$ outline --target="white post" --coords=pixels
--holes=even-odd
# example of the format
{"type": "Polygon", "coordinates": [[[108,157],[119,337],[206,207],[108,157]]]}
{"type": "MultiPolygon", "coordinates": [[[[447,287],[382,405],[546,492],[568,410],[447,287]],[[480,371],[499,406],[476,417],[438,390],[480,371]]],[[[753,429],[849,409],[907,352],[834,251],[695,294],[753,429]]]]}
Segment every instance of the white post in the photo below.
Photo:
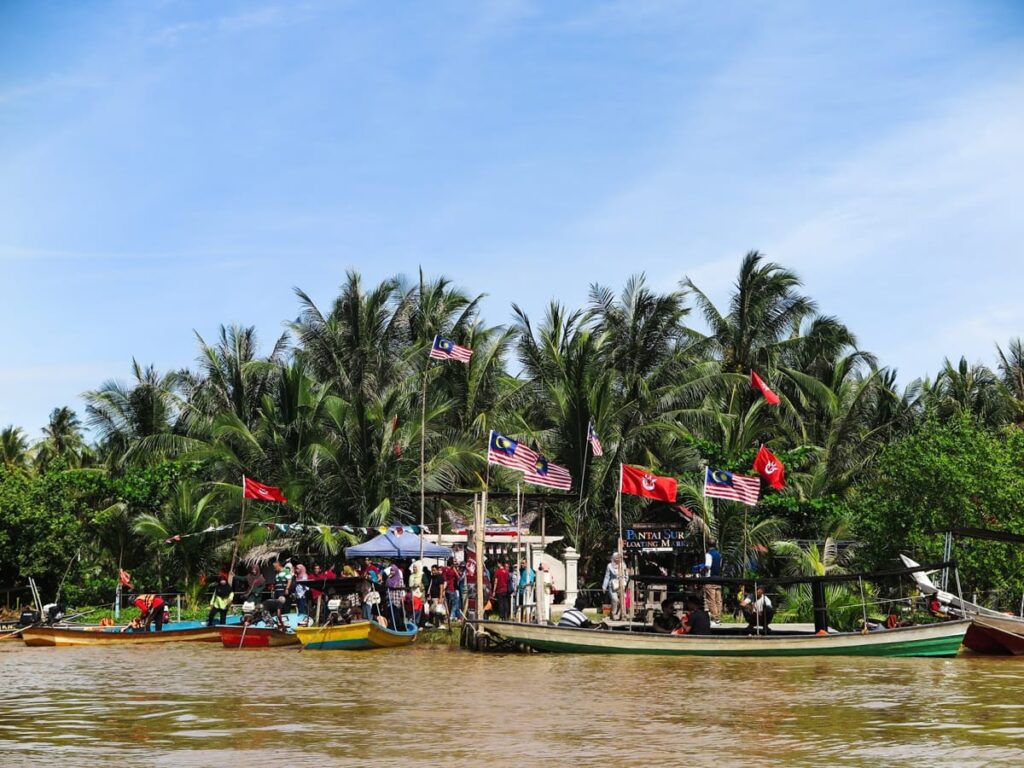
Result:
{"type": "Polygon", "coordinates": [[[176,608],[177,620],[180,624],[181,620],[181,597],[180,593],[176,595],[176,608]]]}
{"type": "Polygon", "coordinates": [[[121,602],[122,592],[122,585],[120,581],[120,573],[119,575],[119,581],[116,588],[115,594],[114,617],[116,623],[119,619],[121,602]]]}
{"type": "Polygon", "coordinates": [[[579,553],[571,546],[566,548],[564,553],[565,575],[565,605],[568,607],[574,607],[578,594],[578,562],[580,558],[579,553]]]}

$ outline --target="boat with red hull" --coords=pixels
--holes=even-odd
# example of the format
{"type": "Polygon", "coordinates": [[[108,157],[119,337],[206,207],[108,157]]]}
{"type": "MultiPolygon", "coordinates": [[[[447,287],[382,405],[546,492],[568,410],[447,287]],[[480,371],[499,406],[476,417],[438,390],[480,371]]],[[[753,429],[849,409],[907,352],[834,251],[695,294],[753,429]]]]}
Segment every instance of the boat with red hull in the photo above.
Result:
{"type": "Polygon", "coordinates": [[[295,632],[284,632],[277,628],[259,627],[245,627],[237,626],[223,626],[219,628],[220,640],[225,648],[261,648],[291,646],[301,644],[295,632]]]}

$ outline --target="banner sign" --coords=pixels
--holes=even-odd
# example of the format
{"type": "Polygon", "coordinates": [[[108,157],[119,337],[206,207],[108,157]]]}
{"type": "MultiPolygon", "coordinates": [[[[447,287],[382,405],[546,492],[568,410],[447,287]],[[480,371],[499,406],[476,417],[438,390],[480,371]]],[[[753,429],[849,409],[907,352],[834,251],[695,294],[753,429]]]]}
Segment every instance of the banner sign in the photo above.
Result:
{"type": "Polygon", "coordinates": [[[688,532],[685,525],[677,524],[636,523],[624,529],[624,550],[629,551],[639,551],[652,549],[683,548],[687,546],[688,532]]]}

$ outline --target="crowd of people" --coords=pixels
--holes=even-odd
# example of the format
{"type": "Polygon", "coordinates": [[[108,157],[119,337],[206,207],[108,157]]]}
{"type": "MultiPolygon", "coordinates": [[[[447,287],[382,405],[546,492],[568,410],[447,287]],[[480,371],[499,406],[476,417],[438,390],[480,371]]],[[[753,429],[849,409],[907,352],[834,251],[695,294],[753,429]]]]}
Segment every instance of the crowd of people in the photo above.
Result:
{"type": "MultiPolygon", "coordinates": [[[[466,610],[476,613],[476,584],[465,562],[449,558],[446,562],[430,564],[409,559],[362,559],[337,566],[315,563],[308,567],[297,557],[284,555],[263,565],[251,564],[244,580],[235,576],[227,563],[221,567],[211,593],[207,625],[225,624],[230,607],[237,602],[243,603],[243,621],[269,620],[285,630],[285,616],[294,608],[299,621],[347,623],[357,619],[374,620],[401,631],[411,624],[419,628],[446,625],[463,620],[466,610]]],[[[554,589],[551,573],[543,562],[536,571],[525,561],[501,556],[483,563],[482,617],[509,620],[549,622],[554,589]]],[[[720,624],[723,608],[722,585],[703,582],[677,596],[685,609],[679,612],[676,599],[665,599],[654,618],[652,629],[661,633],[707,635],[720,624]]],[[[611,554],[601,587],[612,622],[632,617],[629,596],[630,571],[618,552],[611,554]]],[[[743,587],[730,604],[746,619],[748,631],[766,632],[775,611],[763,588],[743,587]]],[[[168,619],[166,602],[157,594],[137,594],[134,601],[141,615],[122,631],[160,631],[168,619]]],[[[714,577],[721,575],[721,556],[714,542],[709,543],[703,559],[692,568],[692,575],[714,577]]],[[[583,611],[587,600],[581,596],[576,605],[565,610],[559,620],[560,626],[583,627],[594,626],[583,611]]]]}
{"type": "MultiPolygon", "coordinates": [[[[686,610],[680,614],[676,607],[676,599],[667,599],[662,602],[660,612],[653,619],[653,629],[657,632],[679,634],[710,634],[712,627],[720,626],[724,605],[722,584],[702,582],[697,587],[680,594],[686,610]]],[[[602,583],[602,592],[610,607],[609,618],[613,620],[623,620],[632,616],[629,587],[631,575],[619,552],[611,554],[602,583]]],[[[762,587],[742,586],[731,602],[736,617],[742,616],[747,623],[747,633],[767,632],[774,615],[774,606],[762,587]]],[[[685,574],[676,575],[719,579],[722,575],[722,557],[715,541],[709,541],[702,559],[685,574]]],[[[662,569],[661,575],[670,575],[662,569]]]]}
{"type": "MultiPolygon", "coordinates": [[[[419,627],[446,625],[463,619],[466,609],[476,610],[476,579],[468,577],[466,563],[451,558],[443,563],[426,564],[408,559],[364,559],[339,566],[315,564],[308,567],[295,557],[282,556],[261,567],[255,564],[250,566],[243,585],[230,574],[228,566],[222,568],[211,597],[208,625],[225,622],[227,610],[237,597],[244,604],[258,605],[281,628],[285,627],[284,616],[294,607],[300,617],[311,615],[319,622],[327,620],[346,622],[359,618],[378,621],[386,626],[404,628],[409,622],[419,627]],[[327,606],[333,599],[336,607],[332,612],[327,606]]],[[[483,615],[504,620],[532,618],[535,609],[545,620],[549,619],[553,590],[552,576],[546,565],[541,563],[539,571],[529,567],[525,559],[518,562],[505,557],[483,563],[483,615]],[[538,604],[536,587],[539,580],[541,586],[538,604]]],[[[148,606],[140,606],[140,611],[149,611],[148,606]]]]}

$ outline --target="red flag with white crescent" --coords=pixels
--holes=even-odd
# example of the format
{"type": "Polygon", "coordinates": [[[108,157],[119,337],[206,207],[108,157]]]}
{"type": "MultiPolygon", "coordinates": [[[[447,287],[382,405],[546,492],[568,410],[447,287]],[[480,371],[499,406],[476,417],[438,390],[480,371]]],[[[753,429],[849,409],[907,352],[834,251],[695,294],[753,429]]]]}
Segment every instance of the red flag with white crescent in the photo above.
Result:
{"type": "Polygon", "coordinates": [[[677,493],[677,483],[676,478],[657,476],[642,468],[622,464],[621,493],[631,494],[668,502],[675,502],[677,493]]]}
{"type": "Polygon", "coordinates": [[[761,445],[755,459],[753,467],[769,486],[779,491],[785,487],[785,468],[782,462],[770,451],[763,445],[761,445]]]}
{"type": "Polygon", "coordinates": [[[245,498],[279,502],[287,502],[287,498],[283,494],[280,488],[263,484],[246,477],[244,478],[243,493],[245,498]]]}

